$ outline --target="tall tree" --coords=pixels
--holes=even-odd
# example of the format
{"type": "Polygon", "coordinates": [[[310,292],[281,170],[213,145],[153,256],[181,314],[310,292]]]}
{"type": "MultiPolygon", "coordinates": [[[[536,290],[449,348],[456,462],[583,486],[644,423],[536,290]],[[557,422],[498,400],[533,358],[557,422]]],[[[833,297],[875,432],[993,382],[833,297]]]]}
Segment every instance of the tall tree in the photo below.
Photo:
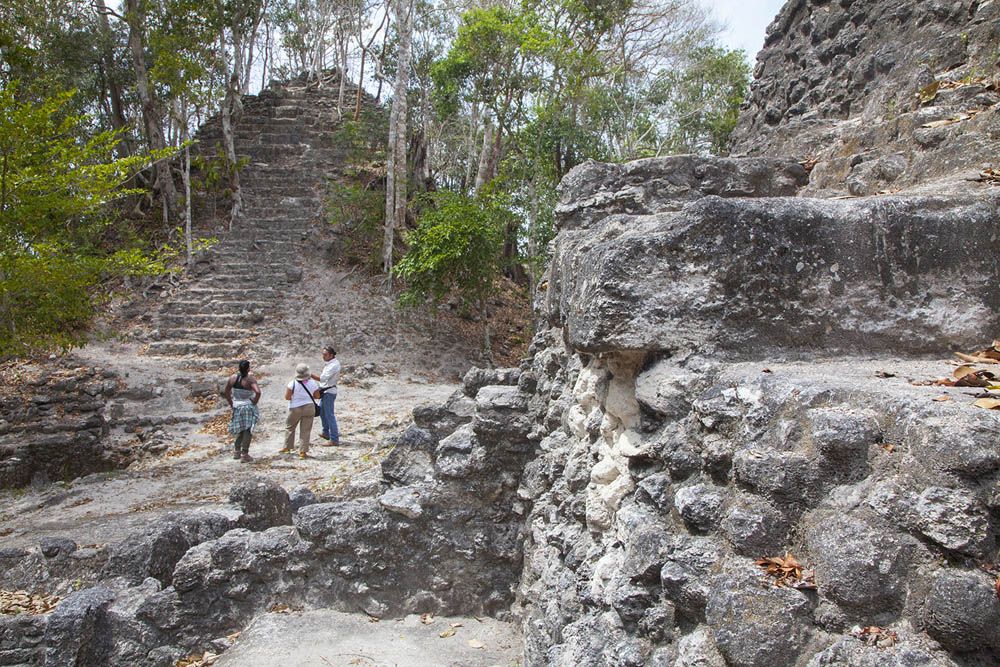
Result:
{"type": "Polygon", "coordinates": [[[387,285],[391,286],[395,237],[396,231],[404,226],[407,205],[406,151],[407,143],[407,98],[410,67],[414,6],[414,0],[392,0],[393,9],[399,41],[397,56],[397,66],[389,126],[387,160],[386,201],[383,246],[383,269],[386,275],[387,285]]]}
{"type": "MultiPolygon", "coordinates": [[[[135,76],[137,93],[139,98],[147,142],[152,152],[162,152],[168,147],[163,127],[163,111],[149,76],[146,58],[145,27],[147,18],[144,3],[140,0],[124,0],[125,18],[129,27],[129,47],[135,76]]],[[[177,192],[172,176],[170,163],[166,160],[158,160],[155,165],[156,176],[153,185],[154,191],[160,192],[164,207],[165,226],[169,227],[169,220],[177,206],[177,192]]]]}

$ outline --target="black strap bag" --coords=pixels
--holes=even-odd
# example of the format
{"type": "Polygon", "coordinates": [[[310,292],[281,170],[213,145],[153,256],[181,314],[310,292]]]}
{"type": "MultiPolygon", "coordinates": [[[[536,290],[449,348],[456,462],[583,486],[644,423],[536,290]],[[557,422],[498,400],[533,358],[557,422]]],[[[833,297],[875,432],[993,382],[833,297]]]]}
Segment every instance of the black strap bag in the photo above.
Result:
{"type": "Polygon", "coordinates": [[[312,394],[307,387],[303,382],[299,380],[298,382],[303,388],[306,392],[312,402],[314,406],[314,416],[320,416],[321,412],[320,406],[313,398],[312,394]]]}

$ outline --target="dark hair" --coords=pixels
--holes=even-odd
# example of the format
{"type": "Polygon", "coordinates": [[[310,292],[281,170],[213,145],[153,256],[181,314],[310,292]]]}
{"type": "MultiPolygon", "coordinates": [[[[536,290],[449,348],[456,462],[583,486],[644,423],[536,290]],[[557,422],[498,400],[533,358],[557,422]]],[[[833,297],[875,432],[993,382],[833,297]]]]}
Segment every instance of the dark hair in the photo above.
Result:
{"type": "Polygon", "coordinates": [[[250,367],[250,362],[247,360],[241,360],[238,365],[238,370],[239,380],[237,381],[242,381],[247,375],[249,371],[250,367]]]}
{"type": "Polygon", "coordinates": [[[336,352],[335,348],[331,345],[327,345],[325,346],[324,346],[323,350],[329,352],[332,356],[336,356],[336,352]]]}

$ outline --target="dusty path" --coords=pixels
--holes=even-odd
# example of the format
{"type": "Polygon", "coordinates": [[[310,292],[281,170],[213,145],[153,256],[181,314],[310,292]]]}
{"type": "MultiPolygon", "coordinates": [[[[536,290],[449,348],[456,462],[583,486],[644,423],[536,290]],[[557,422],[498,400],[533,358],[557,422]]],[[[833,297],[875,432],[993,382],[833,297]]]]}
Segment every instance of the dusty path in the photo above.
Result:
{"type": "Polygon", "coordinates": [[[425,667],[432,665],[443,667],[507,667],[520,664],[520,637],[512,625],[485,618],[426,617],[410,616],[405,618],[375,621],[362,615],[341,613],[327,610],[260,615],[238,638],[214,665],[218,667],[270,667],[277,664],[286,667],[425,667]]]}
{"type": "MultiPolygon", "coordinates": [[[[393,304],[337,271],[312,273],[336,280],[339,288],[331,291],[318,279],[306,280],[289,292],[286,309],[256,337],[256,348],[267,351],[270,360],[252,369],[261,375],[261,422],[251,445],[252,465],[232,460],[230,438],[225,431],[229,411],[221,397],[211,395],[230,370],[190,370],[187,359],[149,358],[140,342],[107,342],[89,345],[73,354],[80,362],[113,370],[128,384],[121,410],[154,416],[173,415],[200,422],[168,425],[154,431],[167,449],[164,455],[139,460],[126,470],[92,475],[69,482],[1,493],[0,532],[9,546],[29,546],[45,536],[65,536],[85,545],[114,542],[155,516],[181,509],[225,505],[232,484],[251,475],[266,474],[289,490],[306,485],[321,498],[364,493],[378,483],[377,466],[385,438],[405,427],[416,404],[442,401],[457,388],[458,376],[473,363],[469,348],[449,340],[447,328],[424,322],[418,314],[399,313],[393,304]],[[338,421],[342,434],[340,447],[321,446],[319,419],[314,422],[310,459],[277,454],[283,443],[287,403],[283,397],[285,384],[294,376],[294,366],[303,361],[319,372],[321,341],[331,341],[341,349],[339,356],[345,368],[337,400],[338,421]],[[354,346],[343,349],[339,340],[349,337],[354,346]],[[386,329],[399,327],[386,345],[386,329]],[[192,399],[192,391],[209,395],[192,399]],[[298,306],[304,302],[314,305],[308,310],[298,306]],[[292,337],[281,332],[300,331],[292,337]]],[[[112,437],[134,437],[123,432],[112,437]]]]}

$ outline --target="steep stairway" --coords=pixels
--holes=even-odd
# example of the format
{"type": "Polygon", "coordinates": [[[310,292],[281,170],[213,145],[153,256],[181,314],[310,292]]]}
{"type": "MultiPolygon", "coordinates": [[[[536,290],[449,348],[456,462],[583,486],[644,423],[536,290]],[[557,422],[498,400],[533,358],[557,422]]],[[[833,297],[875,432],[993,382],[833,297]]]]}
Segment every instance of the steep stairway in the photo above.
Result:
{"type": "MultiPolygon", "coordinates": [[[[243,114],[235,128],[236,152],[248,161],[241,173],[245,217],[217,236],[218,241],[209,252],[200,275],[189,278],[160,303],[153,318],[154,326],[145,356],[183,358],[189,367],[211,369],[231,366],[238,357],[265,359],[272,353],[255,341],[269,315],[274,313],[286,291],[302,277],[303,256],[311,248],[309,241],[312,225],[322,217],[327,182],[339,175],[348,152],[336,143],[335,130],[342,121],[337,109],[338,78],[333,73],[318,83],[300,78],[284,83],[274,83],[259,95],[245,97],[243,114]]],[[[198,132],[198,151],[211,156],[222,144],[221,123],[216,119],[198,132]]],[[[355,88],[349,85],[347,99],[353,99],[355,88]]]]}

